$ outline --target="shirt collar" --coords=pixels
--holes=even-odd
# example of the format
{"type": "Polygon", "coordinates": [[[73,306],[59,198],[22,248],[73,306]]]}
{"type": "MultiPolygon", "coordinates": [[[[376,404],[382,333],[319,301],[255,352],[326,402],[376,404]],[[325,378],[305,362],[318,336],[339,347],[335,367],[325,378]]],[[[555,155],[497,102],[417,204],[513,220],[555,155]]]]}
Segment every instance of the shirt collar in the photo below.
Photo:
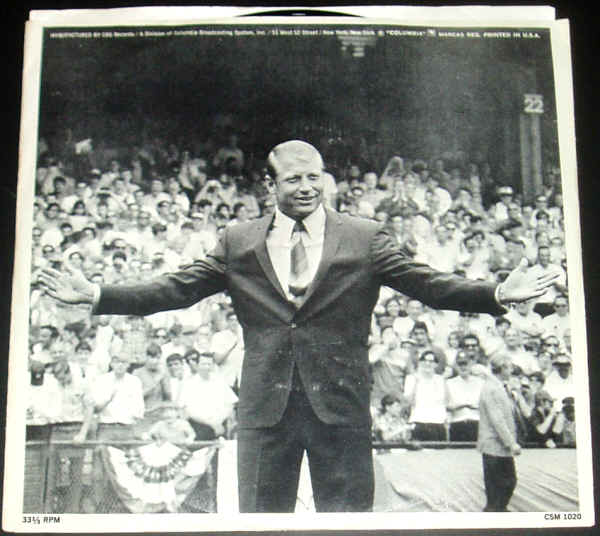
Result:
{"type": "MultiPolygon", "coordinates": [[[[323,236],[324,234],[326,215],[323,205],[321,203],[317,209],[303,219],[302,221],[306,229],[307,233],[311,239],[316,239],[323,236]]],[[[286,215],[276,206],[273,224],[275,228],[281,229],[287,236],[291,236],[293,228],[295,224],[295,220],[286,215]]]]}

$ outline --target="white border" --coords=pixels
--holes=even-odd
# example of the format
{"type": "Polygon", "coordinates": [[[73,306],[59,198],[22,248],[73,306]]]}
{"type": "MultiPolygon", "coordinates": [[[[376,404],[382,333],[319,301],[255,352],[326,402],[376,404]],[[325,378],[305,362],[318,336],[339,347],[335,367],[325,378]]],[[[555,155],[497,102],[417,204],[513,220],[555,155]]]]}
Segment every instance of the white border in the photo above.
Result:
{"type": "Polygon", "coordinates": [[[228,16],[268,11],[276,8],[134,8],[103,10],[33,11],[26,29],[18,192],[9,371],[7,433],[5,464],[3,526],[5,530],[24,532],[58,532],[195,531],[329,530],[455,528],[487,528],[589,526],[594,525],[591,436],[589,414],[589,397],[577,398],[578,481],[581,521],[545,521],[543,512],[498,514],[478,513],[391,513],[238,515],[156,514],[137,515],[133,514],[61,514],[61,524],[30,525],[22,523],[22,513],[25,437],[20,413],[23,392],[17,387],[27,380],[26,357],[28,349],[29,281],[28,277],[31,258],[31,209],[33,202],[41,69],[42,36],[44,27],[70,26],[163,25],[216,23],[241,25],[262,23],[303,25],[320,23],[358,25],[391,24],[391,16],[402,19],[402,25],[437,26],[478,26],[550,28],[555,79],[560,158],[563,181],[573,348],[579,362],[575,370],[576,382],[588,390],[587,354],[578,204],[571,66],[569,47],[569,27],[566,21],[552,22],[555,9],[548,7],[491,8],[484,6],[471,6],[454,8],[383,7],[313,8],[382,16],[385,9],[385,18],[365,19],[334,17],[248,17],[232,20],[228,16]]]}

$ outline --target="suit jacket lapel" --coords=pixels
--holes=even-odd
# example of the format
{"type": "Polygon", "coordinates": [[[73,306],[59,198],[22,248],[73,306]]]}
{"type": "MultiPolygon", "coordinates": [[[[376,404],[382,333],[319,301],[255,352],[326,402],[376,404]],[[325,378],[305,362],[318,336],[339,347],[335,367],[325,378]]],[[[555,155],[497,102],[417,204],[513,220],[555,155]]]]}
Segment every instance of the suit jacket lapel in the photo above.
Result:
{"type": "Polygon", "coordinates": [[[288,301],[285,293],[282,288],[271,261],[266,244],[266,238],[274,217],[273,214],[260,219],[255,238],[256,243],[254,249],[256,255],[259,263],[263,270],[267,278],[280,295],[286,302],[288,301]]]}
{"type": "Polygon", "coordinates": [[[343,228],[342,230],[341,220],[336,212],[331,210],[326,210],[325,234],[324,239],[323,250],[320,263],[315,276],[308,288],[305,295],[300,309],[303,309],[323,279],[330,267],[340,245],[343,228]]]}

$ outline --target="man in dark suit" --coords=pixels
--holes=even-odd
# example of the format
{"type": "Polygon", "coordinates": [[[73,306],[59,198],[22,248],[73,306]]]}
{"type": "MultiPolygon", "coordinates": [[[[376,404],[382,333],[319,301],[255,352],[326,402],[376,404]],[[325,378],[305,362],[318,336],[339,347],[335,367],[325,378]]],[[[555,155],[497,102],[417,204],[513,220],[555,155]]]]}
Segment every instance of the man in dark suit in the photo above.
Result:
{"type": "Polygon", "coordinates": [[[307,452],[317,511],[367,511],[372,508],[374,484],[370,436],[368,338],[371,316],[381,285],[390,286],[433,307],[496,314],[504,312],[500,302],[519,300],[543,293],[551,278],[531,278],[524,269],[515,271],[499,288],[490,283],[468,280],[432,270],[407,258],[380,224],[343,215],[322,207],[323,162],[317,150],[305,142],[294,140],[277,145],[268,156],[268,167],[273,178],[277,207],[274,215],[227,228],[213,253],[180,271],[160,277],[148,284],[96,287],[79,275],[46,270],[41,277],[50,294],[68,303],[93,303],[95,314],[150,314],[158,311],[186,307],[212,294],[227,290],[244,333],[245,351],[239,397],[238,471],[241,512],[291,512],[295,504],[302,453],[307,452]]]}
{"type": "Polygon", "coordinates": [[[487,501],[483,511],[492,512],[502,512],[507,511],[507,507],[516,486],[517,480],[514,457],[520,454],[521,448],[517,440],[517,425],[514,412],[514,403],[508,390],[507,384],[512,372],[512,366],[511,357],[504,355],[500,355],[492,359],[490,363],[492,374],[487,380],[482,389],[479,405],[480,418],[478,432],[478,448],[482,454],[485,492],[487,501]]]}

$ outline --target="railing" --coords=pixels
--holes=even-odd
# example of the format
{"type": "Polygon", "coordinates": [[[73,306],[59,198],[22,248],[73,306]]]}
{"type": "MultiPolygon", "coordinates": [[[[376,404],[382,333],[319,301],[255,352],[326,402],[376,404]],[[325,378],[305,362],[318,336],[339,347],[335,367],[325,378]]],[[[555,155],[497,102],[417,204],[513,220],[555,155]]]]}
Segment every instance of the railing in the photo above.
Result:
{"type": "MultiPolygon", "coordinates": [[[[24,513],[94,513],[98,510],[108,512],[122,512],[123,505],[116,498],[105,504],[95,504],[92,499],[95,484],[93,470],[94,458],[101,446],[111,446],[123,449],[148,445],[151,441],[135,440],[106,441],[98,440],[87,440],[83,442],[76,442],[72,440],[27,440],[26,447],[24,513]]],[[[471,442],[429,441],[393,442],[373,441],[372,446],[376,451],[396,449],[416,450],[423,449],[474,449],[477,443],[471,442]]],[[[217,441],[197,441],[181,446],[193,451],[198,449],[221,444],[217,441]]],[[[539,444],[527,443],[523,448],[541,448],[539,444]]],[[[574,445],[557,445],[557,448],[574,448],[574,445]]],[[[214,488],[210,493],[217,493],[214,488]]]]}

